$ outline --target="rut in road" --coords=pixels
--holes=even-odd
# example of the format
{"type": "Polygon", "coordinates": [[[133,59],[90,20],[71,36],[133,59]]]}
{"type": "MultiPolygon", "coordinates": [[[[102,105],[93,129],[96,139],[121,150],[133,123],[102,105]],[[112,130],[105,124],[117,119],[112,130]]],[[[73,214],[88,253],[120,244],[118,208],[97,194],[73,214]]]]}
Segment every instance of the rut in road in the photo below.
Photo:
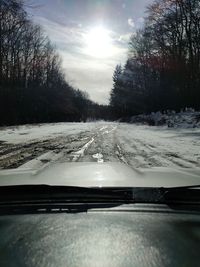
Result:
{"type": "Polygon", "coordinates": [[[80,149],[64,155],[61,161],[63,162],[68,161],[90,162],[98,162],[100,163],[108,161],[121,161],[117,155],[116,152],[116,143],[115,132],[118,126],[114,125],[110,125],[108,126],[104,126],[99,129],[96,130],[96,131],[88,141],[88,142],[83,145],[80,149]]]}
{"type": "MultiPolygon", "coordinates": [[[[165,129],[159,129],[152,127],[141,127],[132,125],[132,128],[128,125],[122,125],[117,132],[117,137],[120,141],[120,145],[122,150],[124,151],[124,155],[128,163],[132,166],[136,168],[162,167],[183,168],[193,168],[200,167],[200,142],[194,139],[179,138],[180,130],[173,131],[173,140],[171,137],[171,132],[165,129]],[[126,132],[126,135],[123,133],[126,132]]],[[[199,130],[195,130],[197,131],[196,137],[200,136],[199,130]]],[[[184,130],[181,131],[184,133],[184,130]]],[[[188,133],[186,129],[186,133],[188,133]]]]}
{"type": "Polygon", "coordinates": [[[3,141],[0,145],[1,150],[0,153],[0,169],[17,168],[24,165],[28,166],[27,163],[38,159],[44,163],[44,164],[51,160],[51,159],[43,157],[45,154],[52,155],[54,154],[48,154],[48,152],[54,152],[55,158],[59,158],[59,162],[92,161],[100,162],[107,161],[115,161],[118,159],[115,154],[114,148],[115,144],[113,141],[113,136],[116,126],[109,126],[105,125],[96,127],[91,131],[85,131],[81,133],[76,135],[62,136],[57,137],[39,141],[33,141],[22,144],[15,144],[3,143],[3,141]]]}
{"type": "MultiPolygon", "coordinates": [[[[129,165],[128,161],[125,157],[125,153],[121,150],[120,144],[116,137],[117,125],[108,125],[110,126],[105,126],[103,127],[98,131],[96,133],[88,143],[79,151],[77,153],[79,156],[76,157],[76,152],[75,155],[75,161],[86,162],[96,162],[100,163],[105,162],[120,162],[129,165]]],[[[67,159],[63,159],[64,162],[67,159]]],[[[70,156],[69,154],[68,157],[70,156]]]]}
{"type": "MultiPolygon", "coordinates": [[[[89,123],[84,126],[77,123],[70,125],[72,134],[57,131],[57,136],[54,137],[55,128],[51,131],[54,133],[49,136],[44,135],[42,139],[36,138],[26,142],[16,143],[13,144],[0,140],[0,169],[14,168],[26,166],[31,166],[36,163],[47,164],[52,161],[61,162],[96,162],[100,163],[105,162],[120,162],[128,165],[133,168],[165,167],[188,168],[200,167],[200,130],[193,130],[190,137],[190,132],[186,130],[176,130],[170,131],[165,129],[152,127],[142,127],[134,125],[117,123],[89,123]],[[73,134],[75,131],[80,133],[73,134]]],[[[60,125],[63,127],[68,127],[68,123],[60,125]]]]}
{"type": "Polygon", "coordinates": [[[39,141],[33,141],[28,143],[22,144],[9,144],[5,143],[1,144],[0,159],[0,169],[16,168],[29,161],[39,157],[47,152],[52,151],[56,154],[62,153],[69,154],[81,147],[90,137],[90,132],[83,132],[83,133],[76,135],[53,138],[45,140],[39,141]]]}

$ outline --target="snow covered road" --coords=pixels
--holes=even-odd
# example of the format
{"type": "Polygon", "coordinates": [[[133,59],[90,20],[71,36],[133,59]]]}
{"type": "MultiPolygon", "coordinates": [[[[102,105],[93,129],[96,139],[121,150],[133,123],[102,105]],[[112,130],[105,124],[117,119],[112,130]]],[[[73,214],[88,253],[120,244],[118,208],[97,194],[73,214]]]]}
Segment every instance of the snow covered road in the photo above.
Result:
{"type": "Polygon", "coordinates": [[[200,129],[171,129],[163,127],[138,126],[133,124],[117,123],[94,122],[92,123],[62,123],[50,124],[30,125],[15,127],[0,128],[0,168],[4,169],[8,168],[39,167],[54,161],[65,162],[83,161],[88,162],[104,162],[108,161],[117,162],[122,162],[129,165],[134,168],[140,168],[159,167],[163,166],[170,167],[183,167],[187,168],[200,167],[200,129]]]}

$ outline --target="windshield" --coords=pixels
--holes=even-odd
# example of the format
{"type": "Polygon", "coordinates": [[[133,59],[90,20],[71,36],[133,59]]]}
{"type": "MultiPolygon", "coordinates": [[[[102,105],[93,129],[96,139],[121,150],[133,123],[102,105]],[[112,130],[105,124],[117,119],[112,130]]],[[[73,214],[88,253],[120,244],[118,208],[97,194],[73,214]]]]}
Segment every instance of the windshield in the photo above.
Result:
{"type": "Polygon", "coordinates": [[[200,33],[200,0],[112,0],[108,1],[98,0],[91,1],[81,0],[0,0],[0,185],[41,184],[102,187],[168,187],[200,184],[200,33]]]}

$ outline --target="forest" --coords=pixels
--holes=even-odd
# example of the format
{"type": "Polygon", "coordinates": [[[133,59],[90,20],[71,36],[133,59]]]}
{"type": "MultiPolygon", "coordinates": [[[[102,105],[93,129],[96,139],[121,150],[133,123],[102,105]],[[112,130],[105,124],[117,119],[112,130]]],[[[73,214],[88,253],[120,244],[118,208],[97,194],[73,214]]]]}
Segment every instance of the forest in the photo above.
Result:
{"type": "Polygon", "coordinates": [[[200,0],[157,0],[147,7],[145,20],[143,28],[133,34],[129,43],[129,50],[128,59],[125,66],[117,65],[113,77],[113,87],[110,96],[110,104],[115,118],[125,118],[134,115],[153,112],[170,110],[179,111],[184,108],[189,107],[199,110],[200,106],[200,0]]]}
{"type": "Polygon", "coordinates": [[[98,119],[105,115],[107,107],[98,104],[91,101],[86,93],[80,90],[73,88],[66,80],[63,72],[61,59],[49,39],[38,25],[35,25],[30,21],[21,1],[15,0],[0,0],[0,125],[7,125],[44,122],[69,121],[85,121],[88,119],[98,119]]]}
{"type": "Polygon", "coordinates": [[[101,105],[90,100],[87,93],[75,88],[66,81],[61,60],[54,46],[41,28],[30,20],[23,6],[23,1],[15,0],[0,0],[0,125],[14,125],[28,123],[68,121],[80,121],[104,119],[109,120],[114,120],[122,118],[127,118],[134,115],[159,111],[173,110],[178,111],[186,107],[190,107],[199,110],[200,96],[200,0],[156,0],[147,8],[143,27],[132,34],[129,43],[128,58],[124,66],[117,65],[113,75],[113,86],[110,93],[110,105],[101,105]]]}

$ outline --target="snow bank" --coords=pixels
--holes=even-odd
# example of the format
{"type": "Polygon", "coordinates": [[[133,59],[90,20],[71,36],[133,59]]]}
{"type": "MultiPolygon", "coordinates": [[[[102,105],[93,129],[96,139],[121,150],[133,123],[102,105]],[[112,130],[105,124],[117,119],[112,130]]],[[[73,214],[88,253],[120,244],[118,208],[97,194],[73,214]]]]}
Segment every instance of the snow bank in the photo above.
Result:
{"type": "Polygon", "coordinates": [[[194,111],[194,110],[190,108],[186,108],[185,110],[178,113],[174,111],[167,111],[163,113],[159,111],[160,112],[151,112],[153,113],[147,115],[143,114],[131,117],[130,122],[133,123],[145,124],[153,126],[165,126],[165,125],[172,128],[200,128],[200,112],[194,111]]]}

